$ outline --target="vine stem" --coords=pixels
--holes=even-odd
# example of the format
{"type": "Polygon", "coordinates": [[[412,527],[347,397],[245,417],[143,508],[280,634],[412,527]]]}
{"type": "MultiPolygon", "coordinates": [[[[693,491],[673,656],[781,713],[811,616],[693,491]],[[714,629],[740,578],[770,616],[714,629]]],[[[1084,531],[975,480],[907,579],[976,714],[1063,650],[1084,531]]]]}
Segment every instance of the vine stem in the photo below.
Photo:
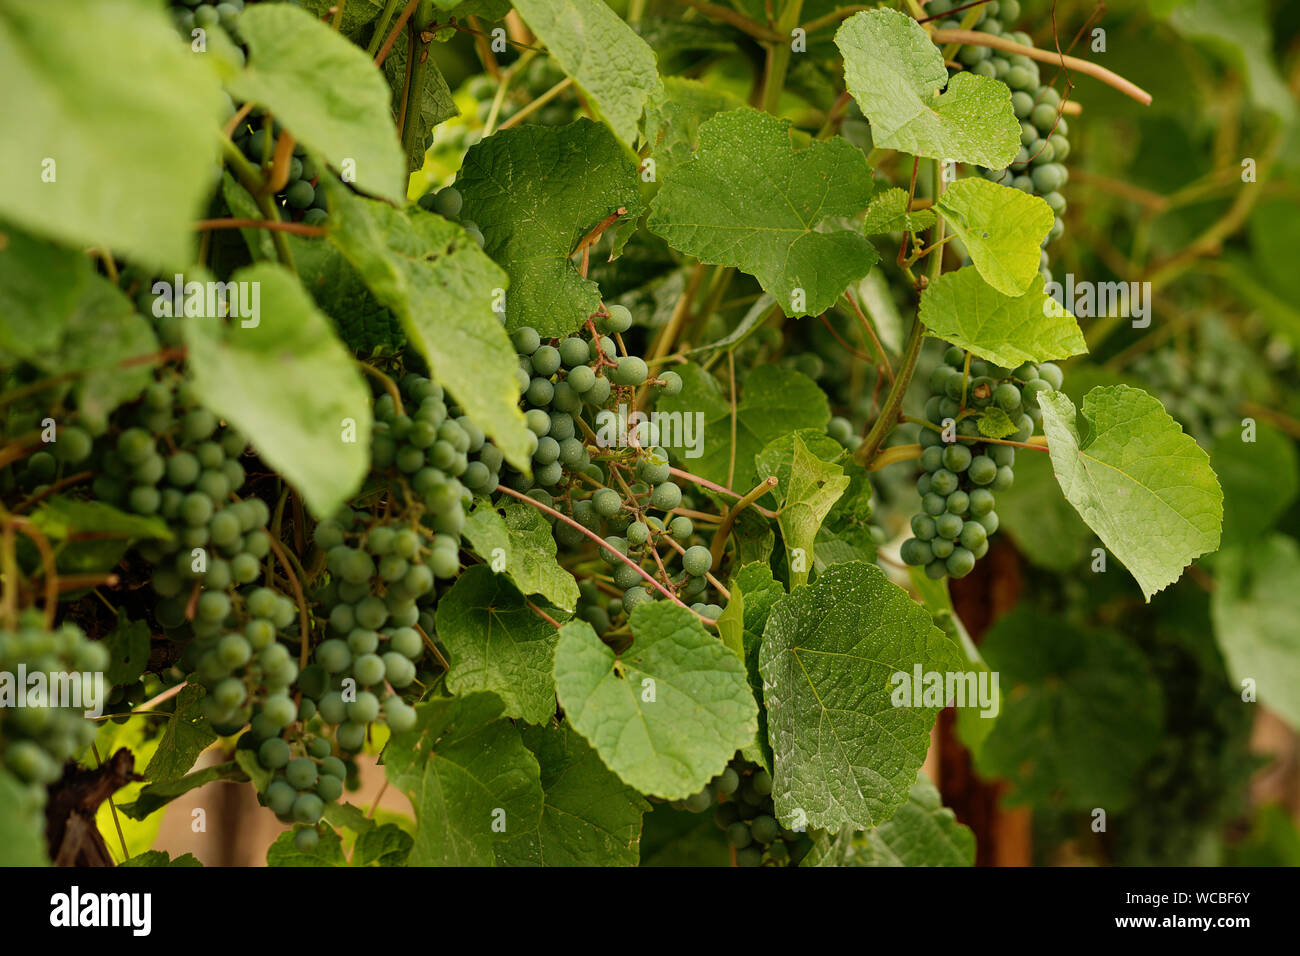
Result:
{"type": "Polygon", "coordinates": [[[398,36],[404,27],[407,21],[415,11],[421,0],[410,0],[392,28],[375,57],[375,66],[381,68],[398,36]]]}
{"type": "MultiPolygon", "coordinates": [[[[124,861],[130,858],[129,852],[115,804],[110,793],[107,799],[116,830],[118,835],[123,853],[123,857],[124,861]]],[[[98,751],[96,743],[92,742],[91,747],[98,767],[102,767],[103,762],[98,751]]]]}
{"type": "Polygon", "coordinates": [[[872,324],[854,297],[851,289],[845,289],[845,296],[856,316],[881,358],[881,364],[885,371],[892,385],[895,380],[895,376],[887,355],[872,324]]]}
{"type": "Polygon", "coordinates": [[[561,625],[531,600],[525,598],[525,602],[531,610],[556,629],[560,629],[561,625]]]}
{"type": "MultiPolygon", "coordinates": [[[[728,487],[713,482],[702,477],[675,467],[670,466],[670,473],[675,476],[715,491],[738,499],[744,496],[728,487]]],[[[754,509],[768,518],[777,518],[779,513],[755,504],[754,509]]]]}
{"type": "Polygon", "coordinates": [[[187,686],[187,682],[182,682],[168,689],[163,691],[154,697],[144,702],[130,712],[133,714],[151,710],[160,704],[179,694],[181,690],[187,686]]]}
{"type": "Polygon", "coordinates": [[[726,541],[737,519],[744,510],[752,505],[767,492],[776,487],[778,480],[775,476],[769,476],[732,506],[717,529],[711,542],[710,549],[712,560],[712,567],[719,567],[726,541]]]}
{"type": "Polygon", "coordinates": [[[791,38],[792,31],[797,27],[802,12],[803,0],[787,0],[776,27],[777,38],[773,39],[769,47],[763,87],[762,108],[769,113],[777,114],[781,95],[784,89],[786,77],[792,53],[791,38]]]}
{"type": "Polygon", "coordinates": [[[10,515],[8,521],[33,542],[40,554],[44,581],[44,628],[50,631],[54,626],[60,588],[60,581],[54,555],[47,537],[33,522],[26,518],[10,515]]]}
{"type": "Polygon", "coordinates": [[[570,77],[566,77],[516,112],[498,126],[497,131],[503,131],[512,127],[525,119],[534,112],[540,109],[571,86],[574,80],[570,77]]]}
{"type": "Polygon", "coordinates": [[[862,444],[854,454],[854,460],[859,464],[869,467],[884,441],[897,423],[903,398],[914,372],[924,338],[924,329],[918,314],[914,320],[902,361],[896,377],[886,397],[884,406],[862,444]]]}
{"type": "Polygon", "coordinates": [[[297,573],[288,558],[281,544],[275,538],[268,536],[270,546],[284,566],[285,574],[294,592],[295,598],[298,604],[301,636],[299,666],[304,669],[308,663],[310,625],[305,596],[302,585],[297,573]]]}
{"type": "Polygon", "coordinates": [[[866,471],[877,471],[889,465],[902,461],[913,460],[920,457],[923,450],[921,445],[917,443],[897,445],[884,450],[871,461],[866,467],[866,471]]]}
{"type": "Polygon", "coordinates": [[[501,485],[498,490],[547,514],[552,516],[577,530],[603,548],[611,552],[617,558],[630,567],[666,597],[698,618],[708,626],[716,626],[715,622],[693,610],[667,589],[651,575],[625,555],[610,546],[596,534],[565,515],[561,512],[507,486],[501,485]]]}
{"type": "Polygon", "coordinates": [[[673,0],[678,4],[690,7],[712,18],[725,22],[758,40],[766,42],[777,42],[782,39],[779,33],[750,19],[737,11],[721,5],[703,0],[673,0]]]}
{"type": "Polygon", "coordinates": [[[379,381],[394,402],[396,411],[399,416],[405,414],[399,388],[392,378],[377,368],[365,362],[358,360],[356,363],[365,374],[369,375],[379,381]]]}
{"type": "Polygon", "coordinates": [[[417,631],[420,635],[426,646],[438,661],[445,671],[450,671],[450,665],[445,658],[432,639],[417,622],[414,626],[417,631]]]}
{"type": "Polygon", "coordinates": [[[971,30],[935,30],[930,37],[938,44],[950,43],[988,47],[1026,56],[1041,62],[1056,64],[1065,69],[1075,71],[1095,78],[1144,105],[1149,105],[1152,99],[1151,94],[1125,78],[1093,62],[1064,54],[1023,45],[1002,37],[971,30]]]}
{"type": "Polygon", "coordinates": [[[382,39],[387,35],[386,31],[400,0],[386,0],[385,4],[367,48],[367,53],[371,58],[375,57],[382,39]]]}

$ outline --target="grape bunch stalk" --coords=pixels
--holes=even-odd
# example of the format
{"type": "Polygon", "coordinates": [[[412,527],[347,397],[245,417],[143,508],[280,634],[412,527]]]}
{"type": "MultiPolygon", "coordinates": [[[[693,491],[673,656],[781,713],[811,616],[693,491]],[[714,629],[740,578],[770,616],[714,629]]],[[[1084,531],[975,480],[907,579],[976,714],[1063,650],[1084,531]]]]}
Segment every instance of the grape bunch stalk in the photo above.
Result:
{"type": "Polygon", "coordinates": [[[984,434],[980,427],[983,420],[1010,421],[1015,429],[1008,437],[1013,443],[1027,443],[1041,417],[1040,396],[1060,387],[1063,377],[1060,368],[1052,363],[1024,364],[1011,371],[974,359],[958,347],[950,347],[928,381],[930,392],[919,434],[922,473],[916,484],[923,509],[911,518],[912,537],[903,542],[900,553],[905,564],[924,568],[930,579],[965,577],[988,551],[988,537],[998,529],[995,492],[1008,490],[1013,483],[1016,446],[984,434]]]}

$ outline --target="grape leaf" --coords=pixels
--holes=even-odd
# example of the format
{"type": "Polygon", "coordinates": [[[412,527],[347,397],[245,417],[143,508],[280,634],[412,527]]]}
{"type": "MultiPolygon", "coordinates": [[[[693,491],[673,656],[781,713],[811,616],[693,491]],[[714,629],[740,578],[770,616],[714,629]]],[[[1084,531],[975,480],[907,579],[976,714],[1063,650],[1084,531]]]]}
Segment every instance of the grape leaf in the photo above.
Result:
{"type": "MultiPolygon", "coordinates": [[[[605,126],[584,119],[564,127],[521,126],[492,135],[469,149],[455,184],[465,200],[461,220],[473,220],[484,234],[486,253],[506,270],[510,278],[510,295],[506,306],[507,328],[512,331],[522,326],[534,327],[545,337],[564,336],[578,329],[600,307],[600,291],[595,283],[582,277],[571,257],[580,242],[600,223],[621,209],[632,219],[639,214],[641,201],[635,162],[605,126]]],[[[513,380],[513,357],[505,369],[513,380]]]]}
{"type": "Polygon", "coordinates": [[[746,376],[744,390],[737,404],[734,452],[734,471],[732,475],[731,406],[717,380],[694,363],[687,363],[676,367],[685,385],[677,396],[660,395],[657,411],[687,415],[701,415],[702,433],[698,457],[691,457],[685,449],[669,448],[670,452],[685,468],[714,482],[726,483],[731,477],[734,488],[748,490],[756,484],[755,457],[764,447],[779,436],[803,428],[824,431],[831,414],[825,393],[810,379],[796,371],[771,365],[759,365],[746,376]]]}
{"type": "Polygon", "coordinates": [[[735,751],[753,741],[757,710],[740,661],[701,625],[692,613],[674,604],[653,602],[639,605],[631,613],[632,646],[617,656],[585,621],[573,621],[562,627],[555,655],[556,692],[572,726],[592,745],[606,765],[626,783],[643,793],[676,800],[695,793],[724,768],[735,751]]]}
{"type": "Polygon", "coordinates": [[[202,686],[190,681],[177,695],[173,715],[167,722],[157,749],[145,768],[144,776],[152,782],[164,782],[178,779],[192,769],[200,753],[218,739],[203,711],[201,703],[206,694],[202,686]]]}
{"type": "Polygon", "coordinates": [[[305,11],[288,4],[257,4],[240,14],[238,31],[250,50],[245,68],[226,82],[232,96],[266,106],[297,140],[338,168],[350,167],[359,188],[397,203],[405,202],[407,177],[405,158],[392,120],[390,87],[366,53],[305,11]]]}
{"type": "Polygon", "coordinates": [[[1020,128],[1013,109],[1009,87],[994,79],[960,71],[949,80],[942,54],[922,27],[911,17],[897,10],[881,9],[860,12],[844,21],[834,38],[843,56],[846,86],[870,123],[875,147],[896,150],[915,156],[974,164],[997,170],[1011,164],[1020,146],[1020,128]]]}
{"type": "Polygon", "coordinates": [[[501,718],[502,704],[493,693],[475,693],[453,698],[434,698],[416,705],[418,723],[414,730],[392,736],[385,750],[385,774],[410,800],[416,812],[417,826],[408,865],[491,866],[495,861],[495,848],[534,828],[543,798],[537,761],[524,745],[515,726],[501,718]]]}
{"type": "Polygon", "coordinates": [[[170,857],[166,850],[148,850],[130,857],[116,865],[126,867],[194,868],[204,866],[192,853],[185,853],[174,858],[170,857]]]}
{"type": "Polygon", "coordinates": [[[601,761],[599,757],[570,726],[525,727],[522,740],[539,761],[544,799],[535,833],[528,833],[498,848],[498,861],[504,865],[556,866],[635,866],[639,863],[642,816],[652,808],[637,792],[623,783],[601,761]]]}
{"type": "Polygon", "coordinates": [[[1014,367],[1026,361],[1039,362],[1064,358],[1087,351],[1083,336],[1074,317],[1043,291],[1044,281],[1041,275],[1034,277],[1027,292],[1019,296],[1007,296],[990,286],[972,265],[944,274],[921,294],[920,317],[928,332],[997,365],[1014,367]]]}
{"type": "Polygon", "coordinates": [[[217,780],[228,779],[246,779],[235,760],[223,763],[211,765],[178,778],[152,783],[144,787],[134,802],[117,804],[118,811],[135,820],[143,820],[152,813],[192,790],[217,780]]]}
{"type": "Polygon", "coordinates": [[[759,705],[757,728],[754,741],[741,751],[745,757],[771,771],[772,759],[768,738],[766,712],[762,705],[763,684],[759,668],[759,652],[762,634],[771,609],[786,593],[784,587],[774,579],[770,565],[755,561],[741,566],[729,584],[730,596],[723,614],[718,618],[719,633],[725,645],[744,662],[751,691],[759,705]]]}
{"type": "Polygon", "coordinates": [[[74,0],[49,0],[39,3],[4,4],[0,12],[0,86],[10,92],[0,105],[0,124],[7,133],[0,142],[0,216],[69,245],[101,245],[151,266],[184,266],[191,261],[197,237],[192,227],[217,179],[218,131],[223,109],[220,85],[205,56],[188,54],[163,10],[131,0],[109,0],[88,4],[74,0]],[[69,56],[67,37],[93,38],[94,55],[69,56]],[[112,189],[104,186],[111,173],[112,189]]]}
{"type": "Polygon", "coordinates": [[[467,568],[437,603],[436,629],[451,658],[446,687],[455,695],[477,691],[492,691],[502,700],[505,714],[534,723],[548,722],[555,712],[555,691],[551,672],[558,631],[530,609],[514,586],[482,564],[467,568]]]}
{"type": "Polygon", "coordinates": [[[508,279],[459,226],[416,207],[398,211],[384,203],[357,197],[335,182],[328,181],[332,224],[330,237],[357,270],[378,301],[397,315],[410,341],[427,360],[433,375],[477,426],[499,446],[508,461],[520,470],[531,470],[530,439],[519,404],[520,388],[513,371],[517,364],[514,349],[493,308],[494,299],[504,292],[508,279]]]}
{"type": "Polygon", "coordinates": [[[557,546],[551,525],[539,511],[520,502],[509,502],[497,507],[480,500],[466,521],[462,534],[477,554],[495,568],[500,560],[505,573],[524,594],[539,594],[556,607],[571,612],[576,606],[579,595],[578,585],[572,574],[559,565],[556,558],[557,546]]]}
{"type": "Polygon", "coordinates": [[[1133,574],[1147,599],[1177,579],[1193,558],[1218,548],[1223,514],[1223,495],[1206,453],[1171,419],[1157,400],[1140,390],[1124,385],[1094,388],[1083,401],[1084,434],[1077,430],[1075,407],[1066,396],[1055,392],[1042,393],[1039,399],[1054,471],[1066,498],[1108,549],[1133,574]]]}
{"type": "Polygon", "coordinates": [[[412,836],[393,823],[386,823],[366,829],[358,835],[351,863],[355,867],[368,866],[391,867],[405,865],[414,843],[412,836]]]}
{"type": "Polygon", "coordinates": [[[761,478],[772,476],[777,478],[777,484],[772,491],[758,501],[778,507],[789,495],[791,488],[791,476],[795,455],[795,440],[799,440],[807,451],[823,462],[837,462],[845,456],[844,447],[825,433],[824,429],[804,428],[778,436],[767,444],[755,457],[755,472],[761,478]]]}
{"type": "Polygon", "coordinates": [[[990,406],[981,413],[975,421],[980,434],[986,437],[997,439],[1003,439],[1015,433],[1018,429],[1016,424],[1004,410],[997,406],[990,406]]]}
{"type": "Polygon", "coordinates": [[[621,141],[630,148],[636,141],[639,121],[647,102],[661,93],[663,85],[658,74],[654,52],[638,34],[602,0],[514,0],[514,7],[527,25],[545,45],[549,54],[584,93],[621,141]]]}
{"type": "Polygon", "coordinates": [[[174,535],[161,517],[130,514],[119,510],[104,502],[79,500],[59,495],[46,499],[31,517],[34,524],[51,539],[62,541],[75,534],[93,533],[98,537],[109,537],[128,542],[151,538],[171,540],[174,535]]]}
{"type": "MultiPolygon", "coordinates": [[[[256,220],[260,219],[262,215],[256,201],[248,190],[227,171],[223,170],[221,184],[221,194],[232,217],[256,220]]],[[[258,228],[240,228],[240,233],[246,244],[250,257],[255,261],[275,261],[277,256],[271,230],[258,228]]]]}
{"type": "Polygon", "coordinates": [[[326,828],[315,847],[305,852],[296,846],[293,830],[283,831],[267,850],[267,866],[272,867],[345,867],[349,864],[343,854],[341,837],[330,828],[326,828]]]}
{"type": "Polygon", "coordinates": [[[989,667],[1001,675],[1002,710],[991,732],[974,755],[981,774],[1005,778],[1012,784],[1015,801],[1083,810],[1101,806],[1114,813],[1130,802],[1138,774],[1159,744],[1164,719],[1160,684],[1151,676],[1144,656],[1124,638],[1110,631],[1082,632],[1065,620],[1044,618],[1041,612],[1021,607],[999,620],[987,634],[980,648],[989,667]]]}
{"type": "Polygon", "coordinates": [[[661,95],[654,98],[646,108],[645,130],[651,158],[655,159],[655,181],[661,180],[693,157],[697,148],[700,125],[716,114],[745,107],[744,102],[732,93],[712,87],[698,80],[672,76],[664,78],[664,89],[661,95]]]}
{"type": "Polygon", "coordinates": [[[328,241],[290,236],[290,243],[300,280],[320,309],[330,317],[340,338],[346,346],[364,357],[396,353],[406,344],[406,336],[399,320],[374,297],[360,275],[336,245],[328,241]]]}
{"type": "Polygon", "coordinates": [[[1041,244],[1054,223],[1054,213],[1043,199],[1014,188],[989,181],[978,176],[961,179],[949,185],[941,197],[936,208],[946,221],[951,232],[961,240],[981,277],[992,287],[1006,296],[1017,297],[1027,292],[1040,267],[1041,244]]]}
{"type": "Polygon", "coordinates": [[[776,758],[773,795],[779,819],[787,826],[802,825],[826,829],[849,825],[863,830],[887,820],[906,799],[929,745],[929,731],[941,706],[893,706],[894,674],[912,675],[914,665],[944,674],[963,670],[965,661],[959,649],[933,624],[928,613],[873,565],[853,563],[831,566],[810,585],[796,589],[773,607],[763,635],[760,663],[771,745],[776,758]]]}
{"type": "Polygon", "coordinates": [[[894,187],[880,192],[872,199],[867,211],[863,228],[865,234],[872,235],[901,232],[917,233],[934,225],[936,218],[934,211],[929,209],[908,211],[908,192],[902,188],[894,187]]]}
{"type": "Polygon", "coordinates": [[[842,466],[822,460],[810,452],[800,436],[795,435],[793,445],[793,455],[788,490],[781,508],[778,521],[787,551],[792,554],[802,551],[803,563],[791,562],[790,583],[791,590],[806,583],[813,558],[813,546],[824,519],[851,482],[842,466]]]}
{"type": "Polygon", "coordinates": [[[109,665],[104,671],[105,682],[111,687],[128,685],[136,681],[143,673],[148,661],[151,648],[150,630],[147,621],[132,621],[124,610],[119,608],[117,612],[117,626],[101,639],[109,653],[109,665]]]}
{"type": "Polygon", "coordinates": [[[277,265],[264,263],[234,273],[232,281],[260,291],[260,318],[241,319],[228,326],[219,319],[186,320],[183,325],[194,387],[201,401],[247,436],[260,456],[296,488],[315,515],[332,515],[360,486],[368,470],[372,396],[352,358],[334,336],[328,321],[289,273],[277,265]]]}
{"type": "Polygon", "coordinates": [[[879,257],[867,237],[842,222],[866,210],[875,185],[864,155],[845,140],[812,141],[806,150],[793,149],[788,122],[748,108],[716,114],[699,128],[699,145],[694,159],[672,170],[651,205],[648,227],[676,249],[707,262],[736,267],[758,279],[763,289],[774,296],[787,316],[820,314],[830,307],[850,283],[865,276],[879,257]]]}
{"type": "Polygon", "coordinates": [[[1300,730],[1300,634],[1294,625],[1300,610],[1300,548],[1294,539],[1280,534],[1275,534],[1222,550],[1215,563],[1216,586],[1210,599],[1215,635],[1233,683],[1239,690],[1252,680],[1260,703],[1300,730]]]}
{"type": "MultiPolygon", "coordinates": [[[[426,153],[426,140],[424,135],[432,132],[435,127],[459,113],[451,91],[438,65],[430,44],[417,43],[417,58],[425,55],[423,87],[415,100],[406,105],[407,114],[419,125],[422,134],[414,139],[409,149],[404,149],[407,172],[415,172],[423,167],[426,153]],[[415,102],[419,113],[412,113],[412,103],[415,102]]],[[[390,88],[393,115],[400,115],[407,78],[407,44],[403,36],[393,46],[383,64],[383,71],[390,88]]]]}
{"type": "Polygon", "coordinates": [[[975,836],[968,827],[958,822],[953,811],[943,805],[940,792],[922,771],[909,792],[908,797],[892,818],[864,833],[865,850],[862,865],[873,866],[973,866],[975,858],[975,836]]]}

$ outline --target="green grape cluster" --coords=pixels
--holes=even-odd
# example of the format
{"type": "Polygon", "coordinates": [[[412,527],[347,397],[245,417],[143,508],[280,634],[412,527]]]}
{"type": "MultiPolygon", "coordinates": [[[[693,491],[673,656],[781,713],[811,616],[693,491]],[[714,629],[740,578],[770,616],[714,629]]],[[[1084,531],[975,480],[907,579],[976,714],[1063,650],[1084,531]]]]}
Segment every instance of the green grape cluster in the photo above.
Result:
{"type": "Polygon", "coordinates": [[[85,675],[102,674],[110,663],[106,647],[89,639],[73,624],[65,624],[53,631],[46,629],[39,615],[24,613],[14,629],[0,630],[0,673],[13,675],[13,691],[24,696],[22,702],[5,700],[0,707],[0,764],[22,781],[36,787],[44,787],[60,779],[65,762],[84,752],[95,738],[96,728],[82,713],[91,707],[95,692],[93,678],[87,684],[85,675]],[[55,685],[64,686],[64,674],[80,682],[82,709],[55,705],[55,685]],[[16,675],[22,666],[28,675],[47,674],[46,695],[40,701],[30,697],[30,684],[18,684],[16,675]],[[51,680],[48,675],[59,675],[59,681],[51,680]]]}
{"type": "Polygon", "coordinates": [[[812,847],[812,841],[807,835],[783,827],[776,819],[774,802],[771,796],[773,782],[770,774],[763,768],[737,757],[699,792],[672,804],[675,809],[698,813],[712,809],[715,824],[724,831],[728,843],[733,849],[737,867],[796,866],[812,847]]]}
{"type": "Polygon", "coordinates": [[[269,588],[261,587],[232,595],[224,591],[206,591],[196,600],[194,620],[189,624],[193,637],[184,647],[180,663],[207,692],[201,705],[214,730],[222,736],[234,734],[259,713],[272,715],[272,719],[283,719],[286,727],[298,717],[290,692],[299,671],[290,648],[278,640],[282,633],[296,642],[299,636],[287,634],[298,621],[297,609],[290,599],[269,588]]]}
{"type": "MultiPolygon", "coordinates": [[[[451,538],[456,547],[474,494],[489,496],[499,485],[503,454],[446,394],[440,385],[423,376],[408,372],[397,384],[403,399],[400,410],[392,395],[384,391],[375,402],[371,449],[372,468],[378,477],[381,491],[401,514],[415,514],[426,530],[451,538]]],[[[453,577],[456,569],[444,559],[432,563],[439,577],[453,577]]]]}
{"type": "Polygon", "coordinates": [[[151,583],[160,600],[154,611],[159,624],[169,632],[186,627],[185,607],[193,582],[214,593],[254,582],[262,575],[261,562],[272,546],[266,528],[270,510],[259,497],[236,498],[247,477],[240,460],[248,448],[245,439],[235,429],[222,427],[215,415],[201,405],[188,382],[152,383],[136,405],[122,409],[114,420],[121,430],[106,432],[97,443],[97,474],[90,488],[96,498],[133,513],[161,518],[172,532],[171,539],[150,539],[137,547],[138,554],[154,566],[151,583]]]}
{"type": "MultiPolygon", "coordinates": [[[[1012,92],[1012,106],[1021,125],[1021,149],[1007,169],[983,169],[982,176],[1041,197],[1053,211],[1055,220],[1044,244],[1058,239],[1064,232],[1063,215],[1067,204],[1061,190],[1070,177],[1064,162],[1070,153],[1069,124],[1061,113],[1061,96],[1042,76],[1040,63],[1026,56],[1008,53],[983,46],[965,45],[957,52],[957,60],[966,70],[1004,82],[1012,92]]],[[[1024,46],[1034,45],[1028,34],[1013,29],[1021,14],[1020,0],[992,0],[974,9],[978,18],[972,29],[995,36],[1003,36],[1024,46]]],[[[964,5],[960,0],[933,0],[926,8],[927,15],[941,15],[964,5]]],[[[962,11],[939,23],[940,29],[960,29],[962,18],[970,11],[962,11]]],[[[1040,269],[1046,281],[1052,281],[1044,250],[1040,269]]]]}
{"type": "Polygon", "coordinates": [[[965,577],[988,549],[988,537],[998,529],[995,493],[1011,488],[1016,447],[985,440],[978,423],[985,409],[1001,409],[1017,428],[1008,439],[1022,443],[1028,440],[1041,419],[1040,395],[1062,386],[1062,371],[1053,363],[1025,364],[1011,371],[969,358],[960,348],[950,347],[928,380],[931,393],[925,408],[925,419],[932,427],[920,427],[922,473],[916,484],[923,510],[911,519],[912,537],[903,542],[900,554],[905,564],[924,567],[929,578],[965,577]],[[945,428],[953,441],[945,440],[945,428]]]}
{"type": "Polygon", "coordinates": [[[172,0],[171,4],[173,21],[184,38],[189,41],[195,28],[206,30],[220,26],[233,36],[236,35],[238,18],[247,3],[256,2],[256,0],[222,0],[216,4],[209,0],[172,0]]]}

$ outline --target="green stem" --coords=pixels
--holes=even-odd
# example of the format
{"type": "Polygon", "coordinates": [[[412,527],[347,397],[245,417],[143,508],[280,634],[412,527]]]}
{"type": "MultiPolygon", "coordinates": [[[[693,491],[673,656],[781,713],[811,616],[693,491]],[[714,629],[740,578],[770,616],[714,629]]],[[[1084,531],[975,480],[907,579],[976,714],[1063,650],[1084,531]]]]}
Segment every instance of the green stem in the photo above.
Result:
{"type": "Polygon", "coordinates": [[[420,41],[420,28],[412,22],[410,26],[414,40],[412,52],[406,65],[407,87],[405,102],[405,109],[401,131],[403,148],[408,156],[413,155],[422,146],[425,133],[420,118],[420,108],[423,98],[423,91],[428,71],[428,45],[420,41]]]}
{"type": "Polygon", "coordinates": [[[863,443],[854,454],[855,461],[865,466],[870,464],[889,435],[898,423],[901,404],[914,372],[924,338],[924,328],[917,314],[911,331],[900,368],[886,397],[885,404],[863,443]]]}
{"type": "Polygon", "coordinates": [[[368,55],[373,59],[387,34],[389,25],[401,0],[388,0],[376,24],[374,32],[367,48],[368,55]]]}
{"type": "Polygon", "coordinates": [[[768,50],[767,66],[764,84],[762,108],[769,113],[777,114],[780,97],[784,89],[786,77],[792,53],[792,32],[798,26],[804,0],[788,0],[777,23],[776,30],[780,38],[774,41],[768,50]]]}

